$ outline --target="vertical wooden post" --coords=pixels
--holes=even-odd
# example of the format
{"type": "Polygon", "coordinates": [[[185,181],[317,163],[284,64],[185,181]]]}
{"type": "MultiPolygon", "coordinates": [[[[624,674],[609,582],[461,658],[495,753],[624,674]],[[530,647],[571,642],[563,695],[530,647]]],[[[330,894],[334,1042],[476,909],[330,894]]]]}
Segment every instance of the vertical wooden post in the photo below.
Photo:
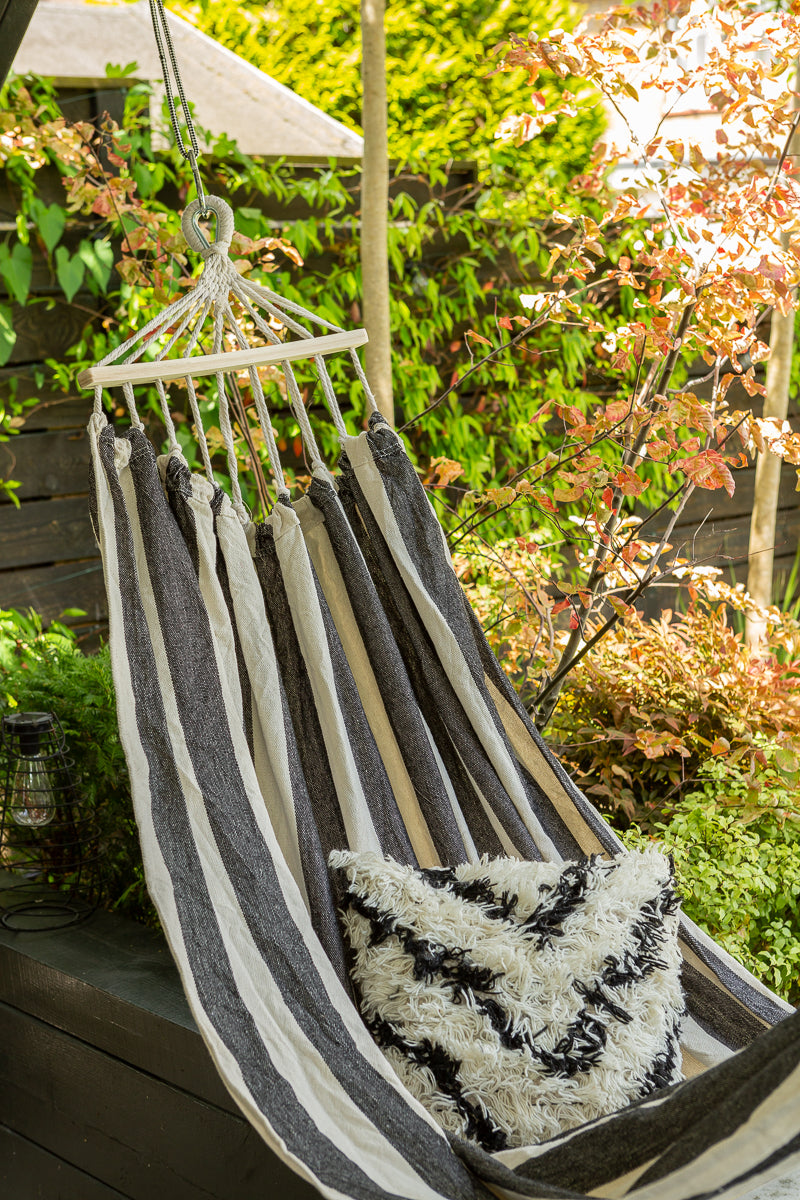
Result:
{"type": "Polygon", "coordinates": [[[380,411],[393,426],[394,420],[391,363],[388,251],[387,246],[389,173],[388,151],[384,16],[384,0],[361,0],[362,66],[364,150],[361,185],[361,257],[364,323],[370,339],[365,351],[366,371],[380,411]]]}
{"type": "MultiPolygon", "coordinates": [[[[747,584],[747,592],[759,606],[768,607],[772,600],[774,548],[777,528],[777,516],[782,459],[767,450],[757,456],[753,508],[751,516],[747,584]]],[[[763,413],[764,418],[771,418],[780,426],[787,416],[795,321],[794,308],[785,314],[773,311],[763,413]]],[[[746,643],[757,650],[765,633],[765,623],[753,610],[746,614],[746,643]]]]}
{"type": "MultiPolygon", "coordinates": [[[[748,560],[747,592],[759,606],[768,607],[772,598],[774,552],[782,459],[768,451],[759,454],[756,466],[753,508],[751,518],[748,560]]],[[[774,310],[772,315],[770,341],[770,356],[767,364],[766,387],[762,417],[772,419],[780,426],[788,415],[789,395],[795,324],[795,312],[792,307],[785,315],[774,310]]],[[[751,610],[746,615],[745,639],[748,646],[757,651],[764,636],[765,623],[751,610]]],[[[798,60],[794,84],[795,94],[793,108],[800,108],[800,60],[798,60]]],[[[797,170],[800,138],[795,130],[789,150],[797,170]]],[[[785,232],[780,239],[785,249],[791,239],[785,232]]]]}

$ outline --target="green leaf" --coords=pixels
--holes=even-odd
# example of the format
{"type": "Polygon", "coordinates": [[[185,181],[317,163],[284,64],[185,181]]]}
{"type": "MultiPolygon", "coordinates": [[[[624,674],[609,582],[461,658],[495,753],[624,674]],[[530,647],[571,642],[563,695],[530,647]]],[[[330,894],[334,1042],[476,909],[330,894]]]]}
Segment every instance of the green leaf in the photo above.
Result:
{"type": "Polygon", "coordinates": [[[67,299],[71,302],[83,282],[85,271],[85,266],[80,256],[80,252],[73,256],[70,255],[68,249],[62,245],[57,248],[55,256],[57,279],[67,299]]]}
{"type": "Polygon", "coordinates": [[[0,251],[0,273],[7,287],[9,292],[20,305],[24,304],[29,292],[32,273],[32,252],[30,246],[16,242],[9,254],[8,246],[4,245],[0,251]]]}
{"type": "Polygon", "coordinates": [[[11,310],[8,306],[0,304],[0,366],[5,365],[9,359],[16,340],[16,334],[13,328],[11,310]]]}
{"type": "Polygon", "coordinates": [[[41,200],[35,199],[31,207],[31,214],[48,252],[52,253],[53,249],[60,240],[66,224],[66,210],[56,203],[46,206],[41,200]]]}
{"type": "Polygon", "coordinates": [[[105,291],[108,284],[113,266],[113,249],[109,240],[105,238],[94,242],[85,239],[80,243],[77,254],[96,282],[101,291],[105,291]]]}
{"type": "Polygon", "coordinates": [[[133,60],[124,65],[119,64],[107,63],[105,67],[105,71],[106,77],[111,79],[128,77],[136,73],[138,66],[137,61],[133,60]]]}
{"type": "Polygon", "coordinates": [[[779,771],[786,774],[793,774],[800,769],[800,764],[797,757],[792,751],[785,747],[779,747],[776,752],[775,757],[775,762],[779,771]]]}

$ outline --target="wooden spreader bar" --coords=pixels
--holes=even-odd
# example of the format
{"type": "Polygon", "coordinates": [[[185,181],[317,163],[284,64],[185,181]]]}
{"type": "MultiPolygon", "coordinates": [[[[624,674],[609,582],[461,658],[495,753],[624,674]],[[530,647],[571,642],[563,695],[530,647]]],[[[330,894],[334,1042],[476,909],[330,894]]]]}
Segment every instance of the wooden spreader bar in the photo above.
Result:
{"type": "Polygon", "coordinates": [[[249,367],[299,360],[359,347],[369,340],[364,328],[313,338],[293,340],[279,344],[217,354],[135,363],[124,365],[88,368],[77,376],[78,386],[85,389],[120,386],[126,383],[136,385],[213,375],[220,371],[229,372],[238,371],[249,367]]]}

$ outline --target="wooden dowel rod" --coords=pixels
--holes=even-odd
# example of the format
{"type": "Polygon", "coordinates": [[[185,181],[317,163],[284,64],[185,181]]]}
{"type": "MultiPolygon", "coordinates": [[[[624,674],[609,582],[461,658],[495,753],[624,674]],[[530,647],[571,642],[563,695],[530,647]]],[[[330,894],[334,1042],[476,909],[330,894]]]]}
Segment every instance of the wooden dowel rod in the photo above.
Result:
{"type": "Polygon", "coordinates": [[[84,370],[77,377],[77,385],[84,389],[121,386],[124,382],[136,385],[154,382],[212,375],[221,370],[227,372],[238,371],[248,367],[310,358],[360,346],[367,342],[368,338],[365,328],[320,337],[295,340],[279,344],[217,354],[104,367],[95,367],[84,370]]]}

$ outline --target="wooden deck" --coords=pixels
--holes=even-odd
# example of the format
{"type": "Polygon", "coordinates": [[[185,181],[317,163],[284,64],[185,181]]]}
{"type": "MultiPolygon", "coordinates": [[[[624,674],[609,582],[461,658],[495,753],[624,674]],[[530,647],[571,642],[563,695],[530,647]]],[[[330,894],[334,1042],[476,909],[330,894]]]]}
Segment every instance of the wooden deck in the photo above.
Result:
{"type": "Polygon", "coordinates": [[[238,1111],[221,1082],[189,1012],[173,961],[161,936],[107,913],[97,913],[82,925],[51,933],[0,933],[0,1195],[7,1200],[301,1200],[311,1200],[319,1194],[278,1160],[238,1111]]]}

